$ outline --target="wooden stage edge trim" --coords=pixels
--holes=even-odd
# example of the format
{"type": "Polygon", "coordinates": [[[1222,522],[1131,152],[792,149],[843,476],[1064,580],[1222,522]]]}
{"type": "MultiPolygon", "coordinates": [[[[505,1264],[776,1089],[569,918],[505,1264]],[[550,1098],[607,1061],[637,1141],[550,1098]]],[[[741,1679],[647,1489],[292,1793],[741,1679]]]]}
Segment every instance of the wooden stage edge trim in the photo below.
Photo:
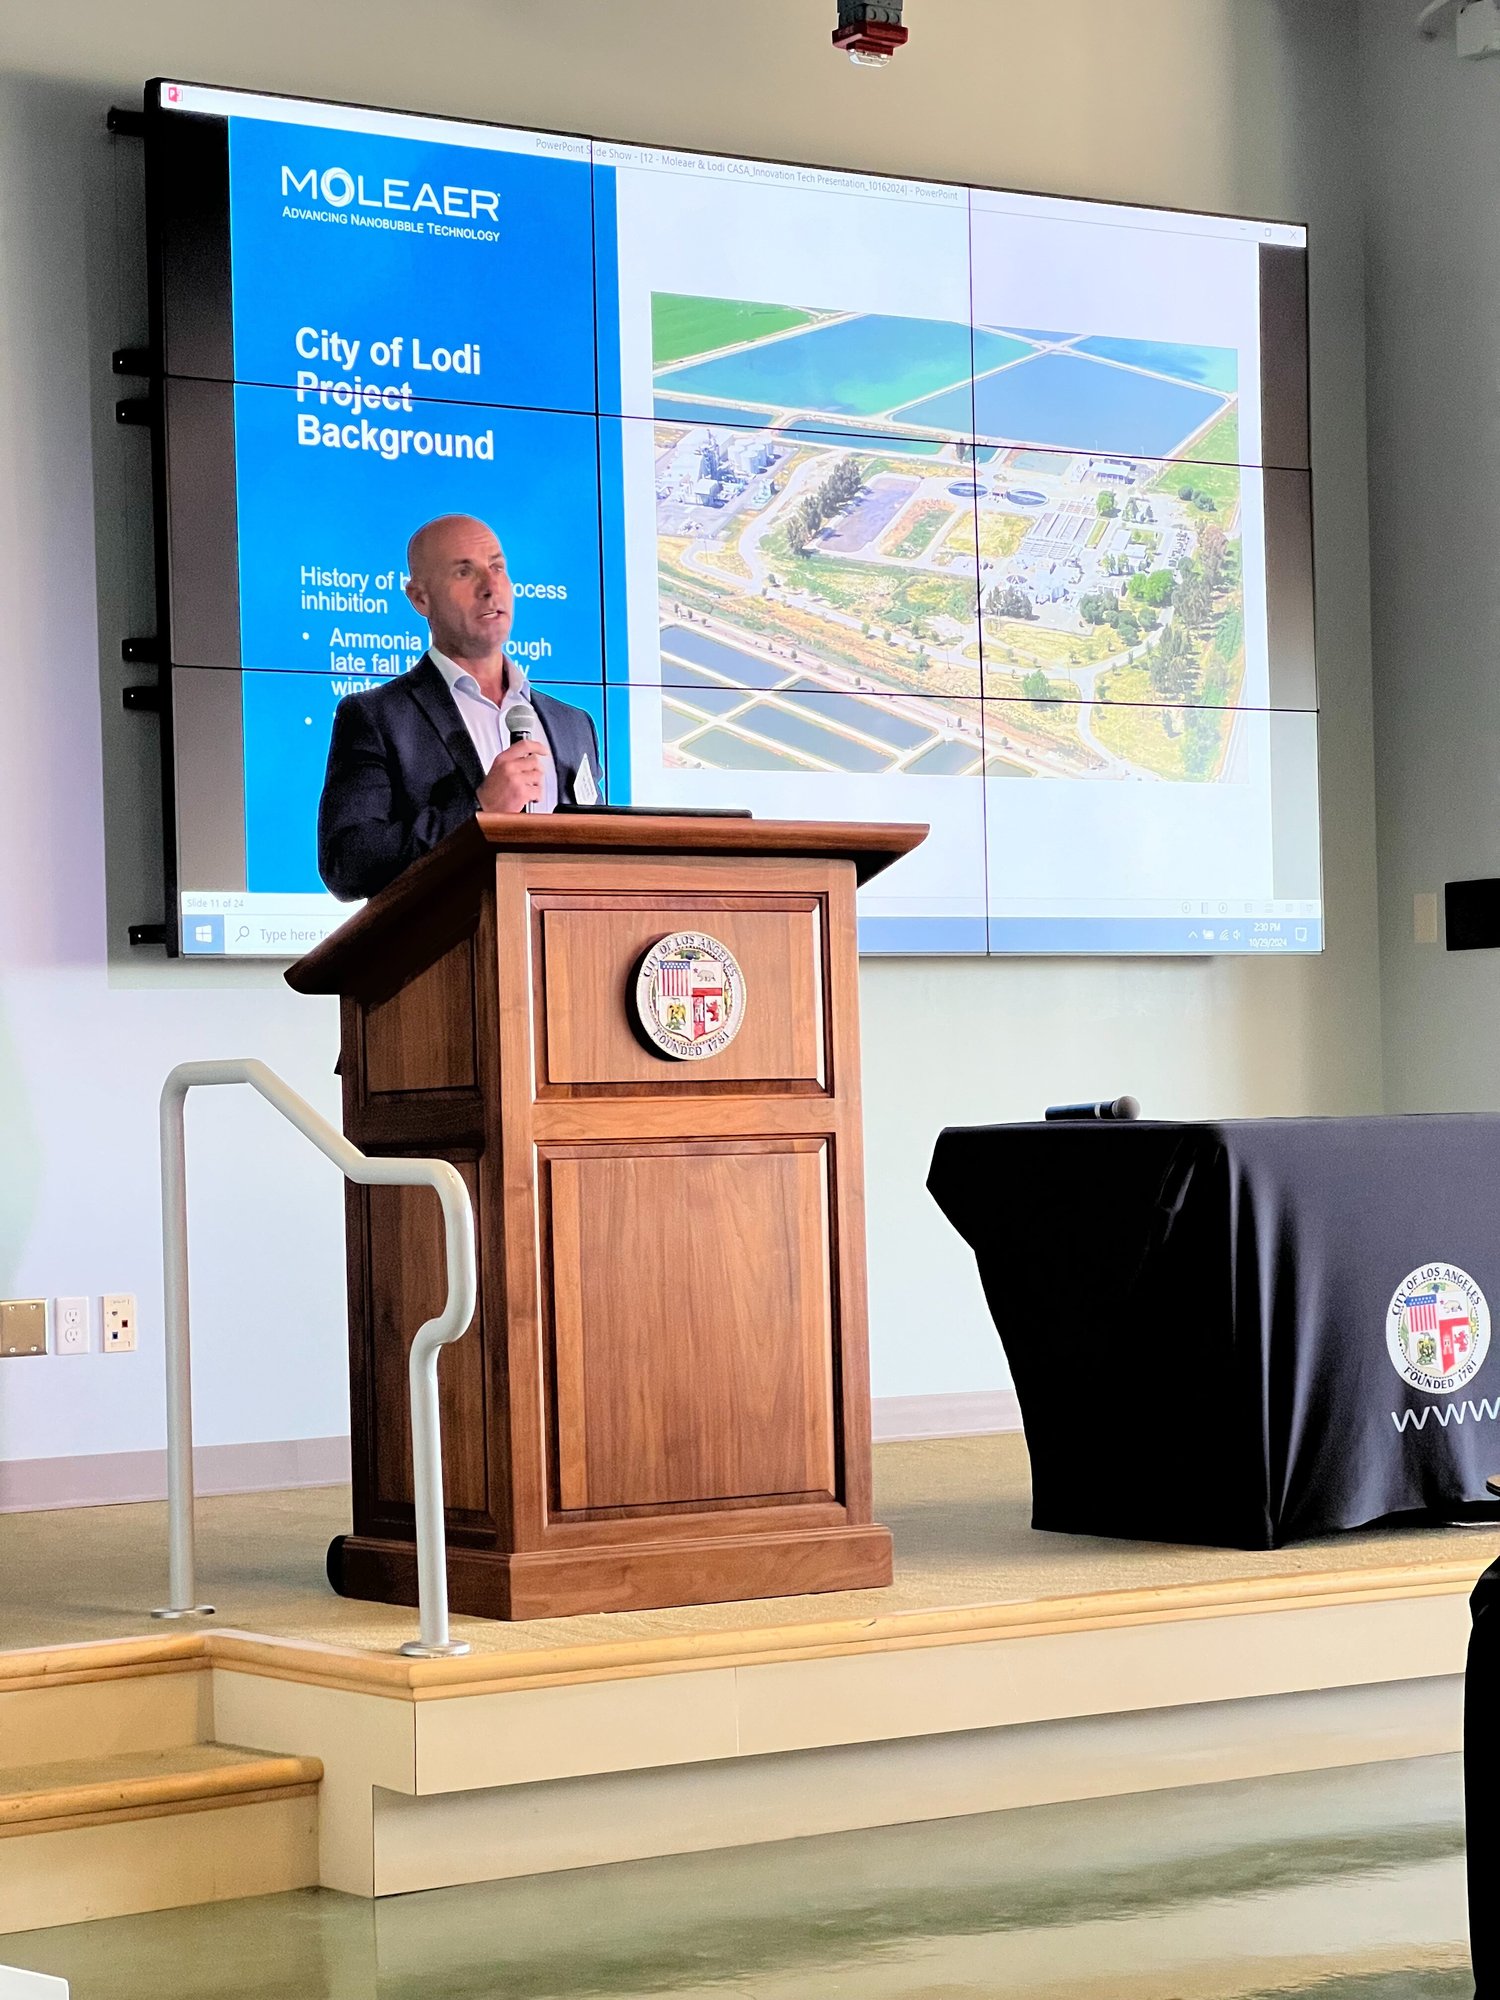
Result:
{"type": "Polygon", "coordinates": [[[324,1765],[315,1757],[269,1755],[199,1768],[135,1774],[82,1783],[65,1781],[30,1792],[0,1795],[0,1839],[118,1823],[185,1812],[224,1809],[316,1794],[324,1777],[324,1765]]]}
{"type": "Polygon", "coordinates": [[[746,1667],[958,1644],[972,1644],[1287,1610],[1316,1610],[1469,1593],[1480,1572],[1471,1564],[1450,1561],[1105,1592],[906,1613],[463,1657],[434,1661],[224,1628],[129,1640],[110,1640],[0,1653],[0,1694],[151,1674],[199,1671],[211,1666],[352,1692],[417,1701],[728,1667],[746,1667]]]}

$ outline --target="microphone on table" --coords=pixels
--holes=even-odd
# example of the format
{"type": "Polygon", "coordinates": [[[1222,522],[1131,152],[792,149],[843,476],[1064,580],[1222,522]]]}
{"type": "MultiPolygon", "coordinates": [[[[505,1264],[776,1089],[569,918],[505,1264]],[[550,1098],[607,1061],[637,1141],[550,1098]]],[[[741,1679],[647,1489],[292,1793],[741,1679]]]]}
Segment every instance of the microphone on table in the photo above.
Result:
{"type": "Polygon", "coordinates": [[[1044,1115],[1046,1122],[1064,1122],[1131,1121],[1140,1117],[1140,1102],[1132,1096],[1123,1095],[1112,1100],[1048,1106],[1044,1115]]]}
{"type": "MultiPolygon", "coordinates": [[[[527,702],[521,701],[509,705],[505,718],[512,748],[520,742],[535,742],[544,740],[539,720],[533,708],[527,702]]],[[[528,803],[521,809],[528,814],[539,810],[539,802],[533,801],[528,803]]]]}

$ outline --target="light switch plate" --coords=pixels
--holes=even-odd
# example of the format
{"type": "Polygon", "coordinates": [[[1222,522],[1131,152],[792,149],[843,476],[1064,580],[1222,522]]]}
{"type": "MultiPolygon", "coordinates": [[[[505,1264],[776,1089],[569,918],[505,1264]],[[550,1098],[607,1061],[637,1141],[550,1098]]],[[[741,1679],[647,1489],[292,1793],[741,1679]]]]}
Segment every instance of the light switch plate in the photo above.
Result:
{"type": "Polygon", "coordinates": [[[6,1358],[43,1355],[47,1353],[47,1308],[45,1299],[0,1301],[0,1358],[6,1358]]]}

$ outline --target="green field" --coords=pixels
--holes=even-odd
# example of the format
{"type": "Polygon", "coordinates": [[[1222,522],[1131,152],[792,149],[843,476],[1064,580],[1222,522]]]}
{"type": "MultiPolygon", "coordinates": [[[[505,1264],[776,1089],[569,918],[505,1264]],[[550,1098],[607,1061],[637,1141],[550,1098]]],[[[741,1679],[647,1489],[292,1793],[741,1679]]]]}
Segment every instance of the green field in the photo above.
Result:
{"type": "Polygon", "coordinates": [[[1015,554],[1033,525],[1031,517],[990,508],[980,510],[978,521],[978,546],[980,553],[988,557],[1009,558],[1015,554]]]}
{"type": "Polygon", "coordinates": [[[1234,717],[1233,710],[1189,707],[1176,709],[1123,705],[1104,705],[1095,710],[1093,725],[1098,738],[1120,757],[1171,781],[1212,781],[1217,777],[1234,717]]]}
{"type": "Polygon", "coordinates": [[[794,328],[812,321],[815,315],[797,309],[745,301],[707,299],[693,296],[654,293],[652,299],[653,367],[659,367],[794,328]]]}
{"type": "Polygon", "coordinates": [[[1027,666],[1062,668],[1065,663],[1086,665],[1100,662],[1121,646],[1109,628],[1098,628],[1086,634],[1061,633],[1032,622],[985,616],[984,624],[986,669],[1004,673],[1009,652],[1027,666]]]}
{"type": "Polygon", "coordinates": [[[1220,515],[1231,511],[1240,498],[1240,469],[1236,461],[1239,443],[1238,406],[1236,402],[1191,448],[1191,457],[1170,461],[1153,484],[1152,491],[1177,493],[1184,484],[1213,497],[1220,515]]]}
{"type": "Polygon", "coordinates": [[[1209,693],[1208,704],[1162,705],[1144,665],[1136,663],[1114,669],[1097,684],[1098,707],[1094,710],[1094,730],[1117,754],[1172,781],[1214,782],[1219,774],[1233,718],[1232,708],[1215,704],[1225,702],[1229,682],[1223,680],[1209,693]]]}
{"type": "Polygon", "coordinates": [[[1192,446],[1192,456],[1197,460],[1209,460],[1232,464],[1239,464],[1239,405],[1236,399],[1192,446]]]}
{"type": "Polygon", "coordinates": [[[961,624],[973,618],[974,590],[972,579],[967,582],[919,572],[888,571],[872,564],[846,561],[824,555],[789,557],[783,535],[778,546],[767,544],[790,589],[810,593],[830,607],[882,624],[909,627],[934,616],[945,616],[961,624]]]}
{"type": "Polygon", "coordinates": [[[950,507],[934,501],[920,503],[909,517],[907,527],[899,540],[888,548],[887,553],[899,559],[915,559],[929,548],[938,534],[952,518],[954,510],[950,507]]]}

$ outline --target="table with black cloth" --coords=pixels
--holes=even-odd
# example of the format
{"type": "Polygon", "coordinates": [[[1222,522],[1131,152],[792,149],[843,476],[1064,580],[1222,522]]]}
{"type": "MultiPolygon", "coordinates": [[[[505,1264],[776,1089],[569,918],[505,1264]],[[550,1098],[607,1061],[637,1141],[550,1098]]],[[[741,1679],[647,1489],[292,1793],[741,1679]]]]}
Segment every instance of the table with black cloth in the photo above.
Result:
{"type": "MultiPolygon", "coordinates": [[[[1500,1359],[1492,1346],[1470,1379],[1455,1365],[1452,1394],[1409,1386],[1388,1353],[1387,1318],[1395,1293],[1426,1265],[1455,1265],[1491,1302],[1500,1301],[1500,1117],[1440,1115],[1199,1123],[1045,1123],[947,1129],[938,1140],[927,1186],[972,1250],[1014,1379],[1032,1462],[1035,1528],[1243,1548],[1267,1548],[1402,1513],[1447,1511],[1486,1500],[1485,1477],[1500,1470],[1500,1359]]],[[[1469,1364],[1484,1345],[1485,1312],[1476,1307],[1476,1326],[1443,1337],[1469,1364]]]]}

